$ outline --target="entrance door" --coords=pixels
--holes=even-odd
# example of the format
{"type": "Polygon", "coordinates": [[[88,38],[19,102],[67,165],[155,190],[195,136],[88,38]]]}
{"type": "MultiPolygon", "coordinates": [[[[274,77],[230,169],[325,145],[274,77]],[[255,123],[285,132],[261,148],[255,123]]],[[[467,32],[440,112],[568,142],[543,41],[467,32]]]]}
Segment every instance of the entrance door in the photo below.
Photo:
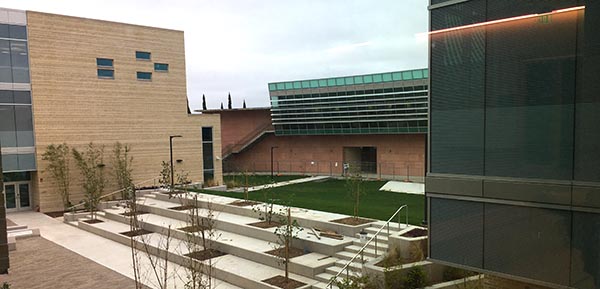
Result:
{"type": "Polygon", "coordinates": [[[13,211],[28,210],[31,208],[30,201],[30,182],[18,182],[16,183],[4,183],[4,190],[6,203],[6,207],[7,211],[13,211]]]}

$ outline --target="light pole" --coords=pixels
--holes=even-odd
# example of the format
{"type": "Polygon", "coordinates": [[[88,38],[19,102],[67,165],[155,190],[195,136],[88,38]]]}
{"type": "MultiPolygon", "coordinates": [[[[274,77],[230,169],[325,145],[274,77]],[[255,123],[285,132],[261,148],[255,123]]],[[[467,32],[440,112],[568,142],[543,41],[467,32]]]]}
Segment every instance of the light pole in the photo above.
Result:
{"type": "Polygon", "coordinates": [[[171,192],[174,191],[174,177],[173,158],[173,138],[178,138],[183,136],[180,135],[171,135],[169,136],[170,150],[170,164],[171,182],[171,192]]]}
{"type": "Polygon", "coordinates": [[[271,146],[270,154],[271,160],[270,158],[271,162],[271,180],[272,184],[274,182],[273,169],[273,150],[279,147],[275,146],[271,146]]]}

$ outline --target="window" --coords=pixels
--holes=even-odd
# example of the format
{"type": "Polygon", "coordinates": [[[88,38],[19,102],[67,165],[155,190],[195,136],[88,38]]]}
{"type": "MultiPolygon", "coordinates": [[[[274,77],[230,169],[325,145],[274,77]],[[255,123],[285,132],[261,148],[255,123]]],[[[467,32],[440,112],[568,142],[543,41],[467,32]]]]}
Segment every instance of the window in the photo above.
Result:
{"type": "Polygon", "coordinates": [[[97,66],[108,67],[113,67],[113,59],[101,58],[97,58],[97,66]]]}
{"type": "Polygon", "coordinates": [[[154,70],[157,71],[162,71],[167,72],[169,69],[169,64],[161,63],[155,63],[154,66],[154,70]]]}
{"type": "Polygon", "coordinates": [[[203,162],[203,176],[205,184],[210,181],[214,180],[214,170],[213,147],[213,134],[212,127],[202,127],[201,131],[202,133],[203,162]]]}
{"type": "Polygon", "coordinates": [[[150,60],[151,58],[151,54],[150,52],[136,51],[136,59],[141,60],[150,60]]]}
{"type": "Polygon", "coordinates": [[[27,39],[27,31],[26,26],[14,25],[9,25],[9,36],[10,38],[21,39],[27,39]]]}
{"type": "Polygon", "coordinates": [[[98,69],[97,72],[99,78],[109,78],[114,79],[114,70],[108,69],[98,69]]]}
{"type": "Polygon", "coordinates": [[[152,78],[152,73],[150,72],[137,72],[137,79],[140,80],[151,80],[152,78]]]}

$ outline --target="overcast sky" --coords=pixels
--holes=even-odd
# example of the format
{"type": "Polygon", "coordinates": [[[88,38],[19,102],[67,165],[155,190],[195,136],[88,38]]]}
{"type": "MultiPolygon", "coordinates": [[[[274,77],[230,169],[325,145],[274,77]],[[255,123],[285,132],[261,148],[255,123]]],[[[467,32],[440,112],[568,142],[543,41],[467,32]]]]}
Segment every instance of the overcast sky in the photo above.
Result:
{"type": "Polygon", "coordinates": [[[231,92],[234,107],[241,107],[245,98],[248,107],[269,106],[268,83],[289,80],[307,79],[410,69],[427,67],[427,40],[416,35],[427,31],[427,0],[193,0],[110,0],[94,1],[72,0],[2,0],[0,7],[46,12],[174,29],[185,31],[188,98],[192,109],[200,109],[202,104],[202,93],[206,95],[208,108],[219,108],[222,101],[227,106],[227,94],[231,92]]]}

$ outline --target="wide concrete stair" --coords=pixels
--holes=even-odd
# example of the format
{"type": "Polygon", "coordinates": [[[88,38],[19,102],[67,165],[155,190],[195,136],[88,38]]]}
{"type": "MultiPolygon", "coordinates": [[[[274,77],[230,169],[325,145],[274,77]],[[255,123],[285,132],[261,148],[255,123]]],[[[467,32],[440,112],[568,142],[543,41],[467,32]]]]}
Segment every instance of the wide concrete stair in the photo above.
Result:
{"type": "MultiPolygon", "coordinates": [[[[103,203],[97,218],[103,222],[91,224],[85,222],[86,216],[67,222],[74,226],[128,246],[132,245],[141,250],[183,266],[189,263],[191,259],[185,255],[193,251],[203,250],[201,232],[190,233],[180,229],[189,226],[190,211],[179,207],[193,203],[198,207],[198,216],[213,215],[214,227],[211,248],[227,254],[210,259],[214,269],[212,273],[217,283],[221,284],[221,288],[278,288],[261,281],[279,275],[284,275],[284,265],[278,257],[265,253],[276,248],[277,237],[274,233],[277,228],[260,228],[249,224],[259,222],[257,211],[265,209],[262,204],[244,207],[229,204],[232,200],[225,198],[193,193],[170,196],[159,191],[147,191],[139,193],[137,209],[144,214],[138,215],[139,227],[151,233],[131,238],[122,234],[130,230],[130,217],[125,216],[126,209],[123,203],[115,202],[103,203]],[[168,235],[171,239],[170,246],[166,249],[165,244],[168,235]]],[[[369,238],[378,231],[381,221],[356,227],[335,224],[326,219],[322,221],[318,214],[332,214],[293,208],[292,215],[303,228],[293,242],[293,246],[302,250],[305,254],[291,259],[289,265],[290,277],[306,284],[303,288],[324,288],[329,281],[340,272],[359,251],[365,243],[360,241],[358,232],[362,230],[367,232],[369,238]],[[312,227],[336,231],[344,235],[343,240],[314,236],[312,227]]],[[[377,238],[377,243],[371,242],[361,254],[348,265],[349,274],[361,274],[364,263],[387,252],[387,232],[382,231],[377,238]]],[[[340,279],[346,276],[345,269],[340,279]]]]}

